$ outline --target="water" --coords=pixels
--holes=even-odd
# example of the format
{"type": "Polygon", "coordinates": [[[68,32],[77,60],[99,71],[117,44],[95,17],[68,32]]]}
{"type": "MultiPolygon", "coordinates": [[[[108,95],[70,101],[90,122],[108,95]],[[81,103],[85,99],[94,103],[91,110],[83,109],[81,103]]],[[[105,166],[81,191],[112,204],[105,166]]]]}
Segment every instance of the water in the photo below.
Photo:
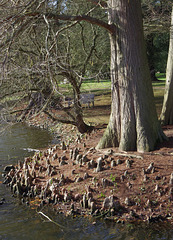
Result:
{"type": "MultiPolygon", "coordinates": [[[[35,209],[31,209],[25,205],[21,205],[19,201],[11,195],[10,189],[4,185],[0,183],[0,201],[3,197],[5,200],[4,204],[0,206],[0,240],[35,240],[39,239],[44,240],[89,240],[108,240],[106,239],[131,240],[160,239],[173,239],[173,233],[172,226],[165,224],[154,224],[150,225],[144,224],[129,224],[121,225],[108,222],[101,220],[97,220],[90,218],[83,218],[75,217],[77,218],[67,217],[57,214],[48,208],[42,209],[42,212],[59,224],[63,226],[63,228],[49,221],[40,214],[37,213],[35,209]]],[[[27,148],[32,148],[37,149],[46,147],[54,142],[53,137],[46,131],[27,127],[26,125],[18,124],[13,127],[10,131],[6,131],[4,135],[0,135],[0,174],[6,164],[17,164],[18,159],[22,159],[32,153],[22,149],[27,148]]],[[[2,181],[1,174],[0,175],[0,181],[2,181]]]]}

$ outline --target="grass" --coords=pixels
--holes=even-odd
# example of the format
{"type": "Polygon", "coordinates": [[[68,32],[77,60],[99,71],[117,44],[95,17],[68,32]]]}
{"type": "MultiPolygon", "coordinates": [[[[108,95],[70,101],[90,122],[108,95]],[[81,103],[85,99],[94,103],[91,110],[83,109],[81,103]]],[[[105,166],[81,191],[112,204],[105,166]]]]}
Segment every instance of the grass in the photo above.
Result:
{"type": "Polygon", "coordinates": [[[105,198],[105,193],[104,195],[101,191],[100,196],[97,197],[99,198],[105,198]]]}
{"type": "Polygon", "coordinates": [[[86,82],[88,83],[83,83],[81,87],[81,92],[91,92],[97,94],[95,95],[100,95],[97,93],[102,93],[102,95],[104,90],[104,94],[106,90],[106,94],[108,92],[110,92],[111,88],[111,81],[104,81],[102,82],[98,82],[100,83],[94,82],[90,82],[92,83],[86,82]]]}
{"type": "MultiPolygon", "coordinates": [[[[111,81],[109,80],[103,80],[98,83],[97,81],[91,80],[86,80],[88,81],[84,81],[81,87],[81,92],[84,93],[91,93],[95,94],[95,107],[93,108],[83,108],[85,122],[92,125],[104,124],[106,124],[109,122],[109,118],[111,110],[111,81]]],[[[158,115],[160,115],[163,99],[164,93],[165,79],[166,77],[164,73],[160,73],[156,75],[159,81],[153,82],[152,83],[157,111],[158,115]]],[[[66,95],[74,96],[73,95],[73,93],[72,88],[70,84],[61,84],[59,87],[59,91],[66,95]]]]}
{"type": "Polygon", "coordinates": [[[165,85],[166,79],[166,75],[163,73],[159,73],[161,74],[156,74],[156,75],[158,79],[158,81],[154,82],[152,82],[153,90],[154,88],[154,93],[160,92],[161,95],[163,95],[163,93],[165,85]]]}
{"type": "MultiPolygon", "coordinates": [[[[107,93],[107,94],[110,93],[111,89],[111,81],[109,80],[103,80],[99,82],[94,81],[92,80],[91,82],[87,81],[83,82],[81,86],[81,93],[94,93],[95,95],[99,95],[107,93]]],[[[60,87],[60,93],[61,91],[65,94],[72,94],[72,86],[69,84],[61,84],[60,87]]]]}
{"type": "Polygon", "coordinates": [[[165,80],[166,78],[166,73],[156,73],[156,77],[160,80],[165,80]]]}
{"type": "MultiPolygon", "coordinates": [[[[95,105],[94,109],[92,109],[84,108],[84,117],[86,122],[90,124],[104,124],[109,122],[109,118],[111,109],[111,85],[110,81],[104,81],[103,83],[99,83],[99,84],[95,82],[90,83],[88,82],[83,86],[82,90],[87,92],[88,91],[95,93],[96,97],[95,98],[95,105]]],[[[164,93],[165,81],[166,77],[164,73],[161,73],[156,75],[159,81],[153,82],[152,83],[155,101],[157,111],[158,115],[159,116],[161,112],[163,100],[164,93]]]]}
{"type": "MultiPolygon", "coordinates": [[[[92,80],[86,80],[88,81],[84,81],[81,86],[81,93],[85,93],[90,92],[88,93],[93,93],[97,96],[102,95],[111,94],[111,81],[109,80],[102,80],[99,82],[92,80]]],[[[156,75],[159,81],[153,82],[152,81],[152,85],[154,89],[154,92],[157,87],[164,87],[165,85],[165,80],[166,78],[165,73],[158,73],[156,75]]],[[[72,88],[70,84],[61,84],[60,86],[60,90],[61,90],[67,94],[72,93],[72,88]]],[[[162,95],[162,92],[161,93],[162,95]]]]}
{"type": "Polygon", "coordinates": [[[154,87],[164,87],[165,85],[165,80],[160,80],[156,82],[153,82],[152,85],[154,87]]]}
{"type": "Polygon", "coordinates": [[[163,99],[164,95],[165,87],[165,83],[166,77],[165,73],[160,73],[155,75],[157,76],[157,77],[159,81],[155,82],[152,83],[154,95],[156,107],[158,115],[159,116],[161,112],[162,108],[163,99]]]}

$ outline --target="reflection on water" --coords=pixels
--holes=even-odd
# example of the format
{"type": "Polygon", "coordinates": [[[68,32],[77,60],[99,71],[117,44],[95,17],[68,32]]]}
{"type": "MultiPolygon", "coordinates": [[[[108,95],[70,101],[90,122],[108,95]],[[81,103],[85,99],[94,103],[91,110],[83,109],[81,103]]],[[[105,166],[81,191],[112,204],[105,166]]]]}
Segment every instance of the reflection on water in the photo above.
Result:
{"type": "MultiPolygon", "coordinates": [[[[134,240],[167,239],[173,239],[173,231],[170,225],[163,225],[131,224],[119,225],[99,220],[84,218],[77,218],[66,217],[57,214],[48,208],[41,209],[43,212],[59,224],[63,225],[63,229],[53,223],[48,221],[34,210],[24,205],[21,205],[18,199],[12,197],[9,188],[2,184],[0,184],[0,200],[5,197],[5,203],[0,206],[0,240],[35,240],[39,239],[44,240],[57,240],[55,239],[64,240],[105,240],[109,239],[128,240],[134,240]]],[[[0,173],[6,164],[16,164],[18,159],[22,159],[30,153],[26,151],[22,148],[32,148],[37,149],[46,147],[53,142],[53,138],[48,132],[33,128],[29,128],[21,124],[19,124],[14,126],[11,130],[0,136],[0,173]]],[[[2,181],[1,175],[0,177],[0,181],[2,181]]]]}
{"type": "MultiPolygon", "coordinates": [[[[40,148],[44,148],[51,144],[53,144],[55,141],[51,134],[47,131],[29,127],[23,124],[15,124],[12,128],[8,129],[2,134],[0,136],[0,182],[3,181],[1,172],[2,173],[4,166],[11,164],[16,164],[19,159],[23,160],[22,159],[26,156],[33,154],[33,152],[29,152],[23,149],[29,148],[36,149],[40,148]]],[[[35,227],[35,217],[34,212],[30,211],[30,209],[20,205],[17,199],[13,198],[11,195],[10,189],[4,185],[0,183],[0,202],[2,198],[6,199],[4,205],[0,205],[0,239],[24,239],[21,235],[25,236],[25,239],[30,239],[28,236],[29,235],[28,228],[31,232],[31,227],[29,226],[35,227]]],[[[40,217],[37,216],[37,222],[41,222],[40,217]]]]}
{"type": "Polygon", "coordinates": [[[173,230],[171,230],[171,226],[165,225],[147,225],[143,224],[139,225],[130,224],[120,225],[107,222],[100,220],[93,224],[94,219],[78,218],[65,217],[62,215],[57,215],[47,208],[43,210],[47,215],[52,217],[53,220],[59,223],[65,227],[62,229],[56,225],[46,220],[39,215],[34,210],[30,210],[29,207],[21,206],[12,211],[13,215],[15,212],[15,219],[5,220],[3,225],[4,226],[0,225],[0,239],[13,239],[17,240],[19,239],[24,240],[29,239],[56,240],[56,239],[63,240],[68,240],[66,239],[75,240],[98,240],[102,239],[107,240],[111,239],[126,240],[149,240],[153,239],[156,240],[167,239],[165,240],[173,239],[173,230]]]}
{"type": "Polygon", "coordinates": [[[23,124],[16,124],[4,133],[0,135],[0,159],[1,163],[10,159],[11,159],[12,163],[15,158],[21,158],[29,154],[28,153],[27,151],[23,150],[25,148],[42,148],[46,147],[51,143],[53,143],[53,138],[50,134],[50,133],[45,130],[41,130],[36,128],[30,127],[30,128],[23,124]]]}

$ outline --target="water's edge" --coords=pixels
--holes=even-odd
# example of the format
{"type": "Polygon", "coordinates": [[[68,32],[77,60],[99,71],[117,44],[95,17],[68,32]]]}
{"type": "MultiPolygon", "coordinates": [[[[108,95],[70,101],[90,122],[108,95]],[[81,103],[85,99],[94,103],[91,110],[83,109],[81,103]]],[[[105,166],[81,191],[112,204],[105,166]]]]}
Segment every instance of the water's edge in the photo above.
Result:
{"type": "MultiPolygon", "coordinates": [[[[130,224],[120,225],[109,222],[87,218],[78,218],[66,217],[62,215],[54,213],[50,208],[43,208],[42,212],[58,223],[63,224],[63,229],[36,212],[36,210],[20,204],[20,201],[12,196],[9,188],[2,184],[0,184],[0,201],[2,201],[2,205],[0,205],[0,239],[11,239],[9,240],[18,239],[22,240],[33,239],[52,239],[50,240],[59,239],[83,239],[128,239],[173,239],[173,231],[170,225],[164,224],[154,224],[150,225],[144,224],[130,224]]],[[[26,150],[45,148],[52,144],[56,141],[48,131],[26,126],[25,124],[17,124],[3,135],[0,135],[0,182],[2,183],[3,180],[1,174],[5,166],[9,164],[17,164],[18,160],[21,160],[33,153],[26,150]]]]}

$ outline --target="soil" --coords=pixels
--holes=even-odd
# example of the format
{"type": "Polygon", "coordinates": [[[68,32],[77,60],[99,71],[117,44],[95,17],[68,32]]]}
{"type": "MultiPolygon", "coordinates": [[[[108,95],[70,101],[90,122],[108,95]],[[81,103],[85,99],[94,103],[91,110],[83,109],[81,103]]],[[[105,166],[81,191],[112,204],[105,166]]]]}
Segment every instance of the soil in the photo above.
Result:
{"type": "MultiPolygon", "coordinates": [[[[91,214],[96,217],[103,217],[117,222],[132,221],[138,220],[151,222],[156,221],[168,221],[173,222],[173,179],[170,181],[173,170],[173,126],[165,126],[163,129],[169,140],[158,145],[156,150],[148,153],[128,152],[121,152],[116,148],[97,150],[95,148],[105,129],[105,126],[95,128],[93,132],[89,134],[78,134],[76,128],[65,125],[61,125],[61,129],[58,130],[63,133],[62,140],[63,144],[57,145],[45,150],[42,150],[31,158],[26,158],[23,166],[17,166],[15,172],[10,174],[17,174],[20,180],[25,178],[26,173],[26,169],[29,169],[31,179],[30,180],[31,189],[28,193],[29,197],[26,201],[21,196],[21,201],[29,203],[32,207],[37,207],[42,208],[44,204],[50,204],[59,212],[76,215],[79,214],[89,215],[91,214]],[[81,160],[77,161],[70,155],[78,148],[78,155],[85,160],[81,160]],[[101,169],[97,172],[97,168],[98,158],[101,162],[101,169]],[[91,159],[96,165],[91,167],[91,159]]],[[[24,193],[25,189],[22,185],[24,193]]]]}

